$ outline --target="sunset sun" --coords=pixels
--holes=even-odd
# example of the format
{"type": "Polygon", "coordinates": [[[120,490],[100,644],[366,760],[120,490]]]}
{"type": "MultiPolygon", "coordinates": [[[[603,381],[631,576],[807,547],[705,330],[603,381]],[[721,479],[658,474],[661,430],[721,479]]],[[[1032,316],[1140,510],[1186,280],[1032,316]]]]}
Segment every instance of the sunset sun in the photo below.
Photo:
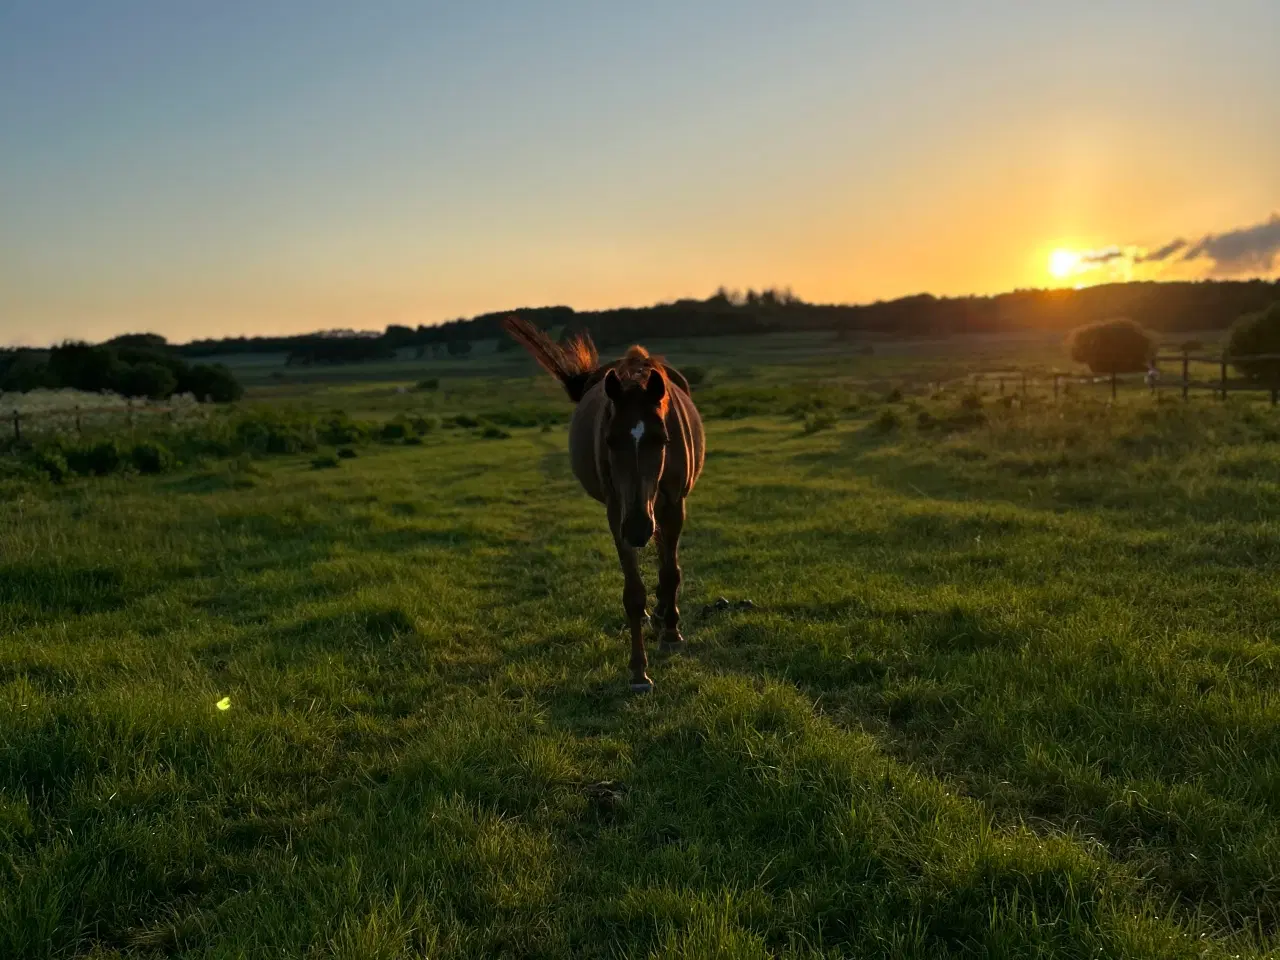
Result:
{"type": "Polygon", "coordinates": [[[1049,273],[1055,278],[1064,279],[1077,271],[1081,262],[1081,258],[1079,254],[1073,251],[1059,248],[1054,250],[1049,256],[1048,265],[1049,273]]]}

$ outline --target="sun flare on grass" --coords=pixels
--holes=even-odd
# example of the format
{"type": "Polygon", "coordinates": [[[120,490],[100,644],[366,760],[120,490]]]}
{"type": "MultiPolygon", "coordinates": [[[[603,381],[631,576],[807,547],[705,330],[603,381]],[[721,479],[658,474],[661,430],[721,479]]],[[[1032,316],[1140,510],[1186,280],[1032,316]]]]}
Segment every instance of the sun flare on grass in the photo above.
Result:
{"type": "Polygon", "coordinates": [[[1081,265],[1081,255],[1075,251],[1061,248],[1053,250],[1048,259],[1048,269],[1050,274],[1057,279],[1065,279],[1078,271],[1081,265]]]}

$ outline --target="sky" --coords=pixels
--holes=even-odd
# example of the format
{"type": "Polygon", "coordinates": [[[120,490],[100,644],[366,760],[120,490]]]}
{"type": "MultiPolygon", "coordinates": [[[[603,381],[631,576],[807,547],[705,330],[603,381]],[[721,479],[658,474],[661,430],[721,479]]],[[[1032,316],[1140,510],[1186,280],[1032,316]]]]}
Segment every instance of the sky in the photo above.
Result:
{"type": "Polygon", "coordinates": [[[424,0],[222,0],[0,0],[0,344],[38,344],[148,329],[176,339],[426,324],[499,309],[559,303],[589,309],[709,296],[715,289],[781,286],[815,302],[864,302],[923,292],[953,295],[1126,279],[1280,274],[1280,4],[1272,0],[1076,2],[728,0],[478,0],[441,4],[424,0]]]}

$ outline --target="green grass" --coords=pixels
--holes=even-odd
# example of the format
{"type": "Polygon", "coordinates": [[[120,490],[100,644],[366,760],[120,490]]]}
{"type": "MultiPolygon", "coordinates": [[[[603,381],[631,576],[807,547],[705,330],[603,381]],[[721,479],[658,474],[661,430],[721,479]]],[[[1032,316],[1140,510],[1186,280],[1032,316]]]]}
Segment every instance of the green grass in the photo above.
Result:
{"type": "MultiPolygon", "coordinates": [[[[1061,402],[913,397],[886,405],[880,369],[758,367],[750,390],[727,372],[737,360],[708,359],[709,454],[683,540],[686,654],[652,657],[653,695],[630,696],[620,574],[601,508],[580,492],[568,469],[564,431],[493,419],[505,403],[564,414],[553,384],[530,379],[527,368],[410,395],[349,383],[352,411],[474,417],[495,430],[432,429],[417,446],[368,444],[330,469],[313,469],[314,452],[216,461],[162,476],[118,475],[53,484],[6,480],[0,526],[0,957],[938,957],[1184,957],[1262,955],[1280,947],[1280,647],[1279,527],[1280,417],[1264,403],[1157,403],[1135,389],[1112,408],[1101,391],[1061,402]],[[700,612],[719,595],[754,607],[700,612]]],[[[331,409],[337,387],[321,383],[305,401],[331,409]]]]}

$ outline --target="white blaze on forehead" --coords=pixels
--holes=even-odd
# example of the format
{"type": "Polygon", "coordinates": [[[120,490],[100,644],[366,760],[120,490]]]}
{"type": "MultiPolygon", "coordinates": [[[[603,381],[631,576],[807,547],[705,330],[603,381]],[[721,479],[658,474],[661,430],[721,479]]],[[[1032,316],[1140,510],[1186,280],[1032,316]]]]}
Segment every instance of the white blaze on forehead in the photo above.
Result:
{"type": "Polygon", "coordinates": [[[645,425],[643,420],[637,422],[630,432],[638,449],[639,443],[645,432],[645,425]]]}

